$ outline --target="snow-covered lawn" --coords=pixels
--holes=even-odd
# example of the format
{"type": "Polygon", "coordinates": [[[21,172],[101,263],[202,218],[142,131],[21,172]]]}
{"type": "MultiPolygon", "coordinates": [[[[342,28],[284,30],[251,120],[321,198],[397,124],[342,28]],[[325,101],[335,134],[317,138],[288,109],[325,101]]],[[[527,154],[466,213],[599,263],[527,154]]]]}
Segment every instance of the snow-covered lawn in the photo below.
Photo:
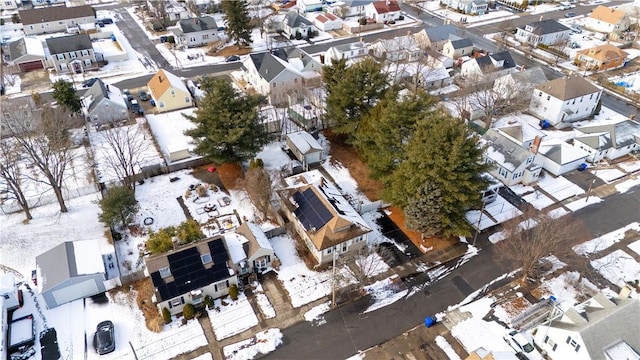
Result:
{"type": "Polygon", "coordinates": [[[398,278],[397,274],[390,277],[379,281],[371,285],[365,287],[365,289],[371,296],[373,303],[362,313],[367,313],[391,304],[407,296],[409,290],[404,289],[402,281],[398,278]]]}
{"type": "Polygon", "coordinates": [[[640,280],[640,264],[633,259],[633,257],[622,250],[616,250],[601,258],[591,261],[591,265],[604,277],[612,283],[621,287],[627,284],[627,282],[634,282],[640,280]]]}
{"type": "Polygon", "coordinates": [[[275,350],[282,342],[282,334],[279,328],[271,328],[264,331],[259,332],[252,338],[230,345],[224,347],[223,351],[226,360],[249,360],[253,359],[260,354],[267,354],[275,350]]]}
{"type": "Polygon", "coordinates": [[[435,338],[436,343],[445,353],[450,360],[460,360],[460,358],[458,354],[453,349],[447,340],[443,337],[439,335],[435,338]]]}
{"type": "Polygon", "coordinates": [[[541,210],[555,203],[555,201],[547,196],[541,192],[537,191],[529,194],[523,197],[523,199],[539,210],[541,210]]]}
{"type": "Polygon", "coordinates": [[[184,131],[195,128],[195,124],[182,115],[193,115],[195,111],[195,107],[171,112],[159,114],[147,114],[146,117],[152,132],[165,159],[170,162],[167,148],[188,149],[192,151],[195,146],[191,144],[192,140],[190,136],[184,135],[184,131]]]}
{"type": "Polygon", "coordinates": [[[586,198],[581,199],[565,204],[565,207],[569,209],[574,212],[587,206],[599,203],[603,201],[601,198],[595,196],[591,196],[586,198]]]}
{"type": "Polygon", "coordinates": [[[640,255],[640,240],[638,240],[628,245],[629,249],[630,249],[636,253],[636,254],[640,255]]]}
{"type": "Polygon", "coordinates": [[[259,308],[265,319],[273,318],[277,315],[272,305],[267,296],[263,293],[263,289],[260,283],[256,283],[256,287],[254,291],[259,308]]]}
{"type": "Polygon", "coordinates": [[[330,308],[331,302],[329,301],[324,303],[323,303],[312,308],[306,312],[305,311],[304,317],[306,321],[310,321],[319,320],[323,319],[322,315],[330,310],[330,308]]]}
{"type": "Polygon", "coordinates": [[[534,290],[537,296],[547,298],[552,295],[557,299],[557,303],[560,308],[565,310],[585,300],[599,291],[597,287],[579,273],[575,271],[565,272],[554,278],[544,280],[538,288],[534,290]]]}
{"type": "Polygon", "coordinates": [[[619,163],[616,165],[625,171],[625,172],[629,173],[633,173],[639,171],[640,171],[640,160],[634,160],[632,161],[628,161],[619,163]]]}
{"type": "Polygon", "coordinates": [[[640,223],[634,222],[626,226],[603,235],[573,247],[572,249],[578,254],[584,256],[602,251],[608,248],[618,242],[624,239],[627,231],[636,231],[640,232],[640,223]]]}
{"type": "Polygon", "coordinates": [[[522,212],[512,205],[504,198],[498,195],[495,201],[485,206],[484,211],[492,216],[490,217],[478,210],[472,210],[467,212],[465,216],[468,222],[475,228],[483,230],[522,215],[522,212]]]}
{"type": "Polygon", "coordinates": [[[242,292],[235,301],[228,297],[214,300],[214,309],[208,309],[208,315],[216,337],[218,341],[238,334],[258,324],[258,320],[249,301],[242,292]]]}
{"type": "Polygon", "coordinates": [[[610,168],[612,169],[597,169],[591,170],[589,171],[602,180],[606,183],[611,183],[625,176],[626,174],[618,169],[614,168],[610,168]]]}
{"type": "Polygon", "coordinates": [[[631,179],[622,182],[615,185],[616,190],[620,193],[625,193],[631,189],[632,188],[640,185],[640,176],[639,178],[631,179]]]}
{"type": "Polygon", "coordinates": [[[511,348],[502,338],[505,332],[505,328],[494,321],[488,322],[481,319],[491,310],[491,306],[496,299],[486,297],[472,303],[460,307],[461,312],[469,311],[473,316],[456,324],[451,330],[451,334],[461,343],[467,352],[471,352],[483,346],[486,349],[490,349],[495,352],[502,351],[507,351],[511,352],[511,348]]]}

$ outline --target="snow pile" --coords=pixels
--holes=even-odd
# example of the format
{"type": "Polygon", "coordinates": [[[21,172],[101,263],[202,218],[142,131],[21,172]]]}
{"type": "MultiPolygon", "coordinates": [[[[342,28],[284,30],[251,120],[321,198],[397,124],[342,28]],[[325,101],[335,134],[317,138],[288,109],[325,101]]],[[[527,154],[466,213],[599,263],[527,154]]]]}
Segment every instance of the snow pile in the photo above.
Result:
{"type": "Polygon", "coordinates": [[[619,229],[618,229],[586,242],[577,245],[572,248],[577,254],[584,256],[602,251],[608,248],[618,242],[624,239],[627,231],[640,231],[640,223],[634,222],[624,227],[619,229]]]}
{"type": "Polygon", "coordinates": [[[330,310],[331,301],[330,303],[330,301],[323,303],[312,308],[309,311],[305,312],[304,317],[306,321],[322,320],[323,318],[323,314],[330,310]]]}
{"type": "Polygon", "coordinates": [[[261,284],[255,281],[254,285],[256,286],[254,292],[259,307],[265,319],[269,319],[275,317],[276,313],[273,307],[268,298],[264,293],[261,284]]]}
{"type": "Polygon", "coordinates": [[[275,350],[282,342],[282,334],[279,328],[271,328],[256,334],[253,338],[236,343],[231,345],[225,346],[223,350],[225,359],[230,360],[250,360],[254,358],[259,354],[267,354],[275,350]]]}
{"type": "Polygon", "coordinates": [[[450,360],[459,360],[461,359],[445,338],[439,335],[435,337],[436,343],[441,349],[442,349],[450,360]]]}
{"type": "Polygon", "coordinates": [[[403,282],[395,275],[379,281],[371,285],[365,287],[365,289],[370,296],[373,302],[363,313],[367,313],[391,304],[407,296],[408,290],[403,288],[403,282]]]}
{"type": "Polygon", "coordinates": [[[258,324],[258,320],[249,301],[244,294],[240,294],[237,300],[233,301],[228,297],[214,300],[214,308],[208,310],[208,315],[216,337],[218,341],[238,334],[258,324]]]}
{"type": "Polygon", "coordinates": [[[451,330],[451,334],[461,343],[468,353],[482,347],[486,349],[490,349],[495,352],[500,351],[511,351],[510,347],[506,343],[502,338],[505,332],[505,328],[494,321],[488,322],[481,319],[491,310],[491,306],[496,299],[486,297],[472,303],[460,307],[459,310],[464,313],[468,311],[472,314],[471,318],[464,320],[455,325],[451,330]]]}
{"type": "Polygon", "coordinates": [[[620,287],[624,286],[629,282],[637,281],[640,277],[640,265],[628,254],[622,250],[616,250],[599,259],[593,260],[591,262],[592,267],[597,270],[600,274],[612,283],[620,287]]]}

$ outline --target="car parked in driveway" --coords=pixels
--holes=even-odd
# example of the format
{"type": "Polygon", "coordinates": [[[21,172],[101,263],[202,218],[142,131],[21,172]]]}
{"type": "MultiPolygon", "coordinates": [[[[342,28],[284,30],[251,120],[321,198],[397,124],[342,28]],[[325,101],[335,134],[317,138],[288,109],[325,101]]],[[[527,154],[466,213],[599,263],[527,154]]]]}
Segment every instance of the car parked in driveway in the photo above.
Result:
{"type": "Polygon", "coordinates": [[[92,86],[98,79],[99,78],[91,78],[84,81],[83,80],[82,87],[84,88],[88,88],[92,86]]]}
{"type": "Polygon", "coordinates": [[[139,97],[141,101],[148,101],[150,98],[148,94],[143,90],[139,92],[139,97]]]}
{"type": "Polygon", "coordinates": [[[522,333],[515,330],[510,330],[502,337],[517,353],[529,360],[543,360],[542,355],[538,351],[530,340],[522,333]]]}
{"type": "Polygon", "coordinates": [[[130,101],[130,103],[131,111],[135,113],[140,113],[141,111],[141,107],[138,101],[134,99],[130,101]]]}
{"type": "Polygon", "coordinates": [[[238,61],[240,60],[240,56],[236,55],[230,55],[232,56],[228,56],[225,60],[227,62],[231,62],[238,61]]]}
{"type": "Polygon", "coordinates": [[[569,12],[564,15],[566,19],[567,18],[571,18],[576,16],[576,13],[574,12],[569,12]]]}
{"type": "Polygon", "coordinates": [[[122,92],[123,96],[129,101],[133,100],[133,96],[130,91],[131,90],[126,89],[123,89],[122,92]]]}
{"type": "Polygon", "coordinates": [[[113,322],[107,320],[101,322],[97,325],[96,332],[94,336],[94,347],[96,351],[99,355],[103,355],[115,351],[115,339],[114,332],[115,334],[114,326],[113,322]]]}

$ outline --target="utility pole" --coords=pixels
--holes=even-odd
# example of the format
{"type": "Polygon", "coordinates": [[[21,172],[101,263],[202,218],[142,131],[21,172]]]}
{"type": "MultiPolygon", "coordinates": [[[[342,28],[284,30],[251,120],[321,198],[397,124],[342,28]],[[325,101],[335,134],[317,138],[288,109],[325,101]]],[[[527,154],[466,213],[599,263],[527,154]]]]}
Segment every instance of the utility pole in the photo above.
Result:
{"type": "Polygon", "coordinates": [[[332,248],[332,297],[331,308],[335,308],[336,306],[336,298],[335,294],[336,290],[336,260],[337,256],[336,252],[336,248],[334,245],[332,248]]]}
{"type": "Polygon", "coordinates": [[[473,247],[474,245],[475,247],[478,234],[480,231],[480,225],[485,207],[486,203],[483,199],[482,202],[482,206],[480,212],[480,213],[477,224],[476,225],[476,229],[473,240],[472,245],[473,247]]]}

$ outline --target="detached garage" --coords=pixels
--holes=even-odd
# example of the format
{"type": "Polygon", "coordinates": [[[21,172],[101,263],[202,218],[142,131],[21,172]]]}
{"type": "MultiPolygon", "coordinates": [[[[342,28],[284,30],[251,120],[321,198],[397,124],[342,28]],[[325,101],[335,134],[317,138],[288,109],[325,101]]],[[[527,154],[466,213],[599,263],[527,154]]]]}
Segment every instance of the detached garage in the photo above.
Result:
{"type": "Polygon", "coordinates": [[[305,168],[309,165],[315,164],[321,162],[323,159],[323,147],[312,135],[304,131],[301,131],[293,133],[287,135],[286,140],[287,145],[297,159],[302,163],[305,168]]]}
{"type": "Polygon", "coordinates": [[[27,72],[35,70],[39,70],[45,68],[45,54],[44,47],[41,41],[34,37],[23,37],[18,40],[4,44],[2,51],[8,57],[8,61],[14,65],[18,66],[21,72],[27,72]]]}
{"type": "Polygon", "coordinates": [[[36,257],[37,273],[37,284],[39,292],[49,309],[54,308],[65,303],[95,295],[106,291],[105,284],[105,267],[100,250],[100,246],[97,240],[84,240],[86,241],[65,242],[36,257]]]}
{"type": "Polygon", "coordinates": [[[185,145],[177,144],[169,144],[166,148],[169,161],[171,163],[190,158],[191,154],[188,149],[185,145]]]}

